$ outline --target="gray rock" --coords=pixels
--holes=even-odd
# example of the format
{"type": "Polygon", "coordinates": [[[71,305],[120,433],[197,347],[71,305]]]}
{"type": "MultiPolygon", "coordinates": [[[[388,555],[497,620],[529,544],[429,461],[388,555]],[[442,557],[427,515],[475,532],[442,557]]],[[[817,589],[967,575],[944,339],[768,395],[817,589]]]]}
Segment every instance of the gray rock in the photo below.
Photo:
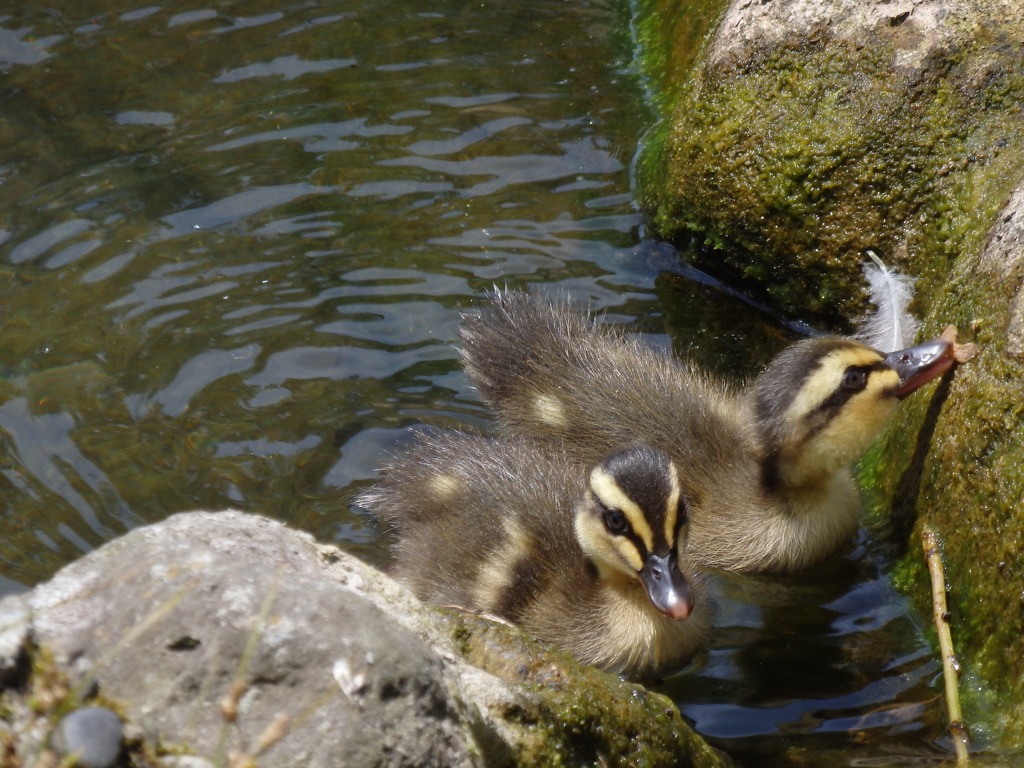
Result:
{"type": "Polygon", "coordinates": [[[189,755],[170,755],[161,759],[160,763],[163,768],[215,768],[214,763],[203,758],[189,755]]]}
{"type": "Polygon", "coordinates": [[[976,0],[945,0],[924,3],[913,0],[890,0],[883,2],[857,2],[853,0],[782,0],[770,3],[752,3],[740,1],[730,3],[706,56],[714,64],[729,58],[748,58],[755,49],[793,39],[808,39],[824,28],[837,38],[861,45],[875,43],[881,30],[891,30],[904,25],[913,34],[903,35],[894,65],[901,67],[920,69],[938,51],[969,46],[977,36],[968,20],[983,18],[990,24],[1009,27],[1018,21],[1019,8],[1012,4],[980,3],[976,0]]]}
{"type": "Polygon", "coordinates": [[[74,757],[76,764],[82,768],[111,768],[116,764],[122,750],[122,724],[120,718],[111,710],[101,707],[87,707],[71,712],[60,720],[51,739],[51,744],[61,756],[74,757]]]}
{"type": "Polygon", "coordinates": [[[1006,345],[1005,349],[1007,356],[1019,360],[1024,359],[1024,284],[1017,278],[1024,260],[1024,184],[1014,190],[986,238],[986,246],[982,249],[977,266],[990,274],[1004,286],[1016,285],[1009,309],[1005,332],[1006,345]]]}
{"type": "MultiPolygon", "coordinates": [[[[486,766],[632,762],[648,765],[723,765],[727,762],[693,733],[668,699],[590,668],[508,626],[424,606],[398,583],[352,556],[270,520],[237,512],[180,514],[150,527],[137,529],[74,562],[26,597],[34,640],[47,649],[76,692],[93,690],[117,703],[127,720],[126,732],[145,735],[146,742],[220,765],[233,756],[275,766],[486,766]]],[[[164,766],[193,765],[164,756],[164,766]]]]}
{"type": "Polygon", "coordinates": [[[319,555],[313,541],[268,520],[235,513],[177,516],[159,525],[137,530],[69,566],[30,595],[36,637],[51,650],[58,665],[68,669],[76,686],[95,678],[103,695],[121,702],[144,729],[157,732],[164,746],[183,745],[201,755],[214,756],[223,737],[229,750],[242,754],[261,754],[274,766],[363,765],[469,765],[470,761],[460,704],[448,694],[452,683],[442,662],[427,645],[347,587],[323,576],[319,555]]]}

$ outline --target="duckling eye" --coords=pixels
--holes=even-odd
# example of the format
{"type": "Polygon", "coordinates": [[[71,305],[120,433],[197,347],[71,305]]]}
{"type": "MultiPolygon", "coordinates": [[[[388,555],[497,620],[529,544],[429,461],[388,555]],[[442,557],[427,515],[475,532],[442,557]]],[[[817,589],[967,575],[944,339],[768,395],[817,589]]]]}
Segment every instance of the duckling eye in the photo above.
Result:
{"type": "Polygon", "coordinates": [[[843,380],[842,385],[844,389],[853,390],[858,390],[863,388],[866,382],[867,375],[865,371],[854,368],[846,369],[843,380]]]}
{"type": "Polygon", "coordinates": [[[614,534],[619,535],[625,532],[628,528],[628,524],[625,516],[619,509],[609,509],[604,512],[604,523],[608,531],[614,534]]]}

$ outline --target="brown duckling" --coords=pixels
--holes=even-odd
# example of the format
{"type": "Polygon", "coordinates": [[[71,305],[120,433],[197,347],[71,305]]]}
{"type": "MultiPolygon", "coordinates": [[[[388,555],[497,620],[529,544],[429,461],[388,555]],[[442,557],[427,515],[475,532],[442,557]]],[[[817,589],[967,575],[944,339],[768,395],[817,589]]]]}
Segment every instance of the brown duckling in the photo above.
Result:
{"type": "Polygon", "coordinates": [[[483,613],[513,623],[565,649],[580,661],[614,673],[642,678],[678,667],[704,642],[711,624],[711,607],[703,597],[701,580],[685,561],[688,509],[676,468],[663,452],[632,446],[604,457],[588,469],[556,450],[544,450],[524,441],[489,439],[459,434],[420,436],[416,444],[387,463],[379,483],[358,497],[357,502],[396,528],[396,576],[425,602],[483,613]]]}
{"type": "Polygon", "coordinates": [[[792,571],[806,567],[835,551],[855,533],[860,515],[859,495],[849,469],[888,422],[900,399],[952,366],[953,343],[946,337],[885,355],[853,339],[838,337],[810,338],[791,345],[744,389],[736,389],[571,308],[567,301],[514,292],[492,293],[490,306],[463,319],[461,352],[467,376],[491,408],[505,433],[564,450],[575,460],[591,463],[615,446],[638,441],[667,453],[679,469],[683,492],[690,502],[689,556],[711,566],[746,572],[792,571]]]}

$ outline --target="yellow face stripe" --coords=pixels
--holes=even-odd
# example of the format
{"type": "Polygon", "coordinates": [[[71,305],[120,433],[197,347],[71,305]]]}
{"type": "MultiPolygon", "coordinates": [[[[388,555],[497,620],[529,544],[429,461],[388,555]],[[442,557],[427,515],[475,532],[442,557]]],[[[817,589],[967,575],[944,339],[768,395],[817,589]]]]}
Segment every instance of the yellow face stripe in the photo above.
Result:
{"type": "Polygon", "coordinates": [[[884,429],[897,405],[895,394],[899,382],[898,373],[881,363],[881,355],[869,347],[847,346],[835,350],[822,358],[817,367],[810,372],[786,414],[787,433],[783,447],[786,463],[780,469],[787,483],[800,484],[824,477],[857,459],[880,432],[884,429]],[[831,398],[842,395],[843,378],[850,367],[865,369],[868,377],[862,390],[849,392],[847,397],[833,400],[834,407],[825,407],[831,398]]]}
{"type": "Polygon", "coordinates": [[[834,417],[824,430],[814,437],[819,451],[830,450],[835,454],[834,464],[847,464],[856,459],[883,430],[895,411],[897,404],[895,397],[884,397],[883,392],[892,392],[898,384],[898,375],[889,368],[871,372],[866,389],[851,398],[834,417]]]}
{"type": "Polygon", "coordinates": [[[612,475],[599,466],[591,471],[590,482],[590,487],[596,498],[606,507],[620,510],[626,517],[633,531],[641,540],[648,551],[654,551],[653,533],[641,508],[625,494],[612,475]]]}
{"type": "Polygon", "coordinates": [[[602,520],[590,510],[585,510],[578,513],[575,519],[575,529],[578,541],[583,549],[593,560],[603,578],[609,578],[617,572],[635,579],[643,566],[643,560],[634,543],[624,536],[612,536],[607,530],[602,520]]]}
{"type": "Polygon", "coordinates": [[[669,546],[674,548],[676,544],[676,534],[677,520],[680,497],[680,485],[678,475],[675,464],[670,462],[670,493],[667,502],[664,525],[665,541],[669,546]]]}
{"type": "Polygon", "coordinates": [[[854,366],[868,366],[883,360],[878,353],[867,347],[844,347],[826,355],[806,381],[790,408],[790,412],[796,420],[810,413],[833,394],[840,386],[847,368],[854,366]]]}

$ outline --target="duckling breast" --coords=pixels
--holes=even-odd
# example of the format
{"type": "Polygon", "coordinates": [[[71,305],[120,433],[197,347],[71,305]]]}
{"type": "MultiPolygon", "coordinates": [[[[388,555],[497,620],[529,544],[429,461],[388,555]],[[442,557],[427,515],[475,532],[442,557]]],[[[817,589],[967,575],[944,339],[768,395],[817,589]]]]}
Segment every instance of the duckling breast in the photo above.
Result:
{"type": "Polygon", "coordinates": [[[605,670],[633,677],[640,677],[663,674],[678,668],[690,659],[695,652],[705,644],[710,633],[713,608],[701,581],[691,574],[688,579],[695,592],[694,609],[686,620],[674,621],[653,608],[642,588],[625,590],[610,587],[603,592],[604,609],[600,624],[603,628],[602,636],[584,652],[594,658],[593,664],[605,670]]]}

